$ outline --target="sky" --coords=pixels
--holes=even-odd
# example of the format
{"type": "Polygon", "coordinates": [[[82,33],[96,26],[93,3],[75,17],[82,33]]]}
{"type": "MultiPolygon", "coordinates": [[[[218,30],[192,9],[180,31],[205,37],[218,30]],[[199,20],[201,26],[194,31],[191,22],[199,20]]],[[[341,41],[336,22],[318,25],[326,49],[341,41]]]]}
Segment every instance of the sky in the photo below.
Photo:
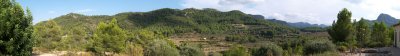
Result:
{"type": "Polygon", "coordinates": [[[332,21],[337,19],[337,13],[344,8],[346,8],[351,11],[353,15],[352,19],[359,19],[362,17],[370,20],[374,20],[382,13],[388,14],[396,18],[400,18],[400,0],[111,0],[50,0],[17,0],[22,6],[27,7],[32,11],[34,18],[33,22],[35,23],[53,18],[70,13],[78,13],[86,15],[112,15],[123,12],[145,12],[162,8],[173,8],[177,9],[192,8],[199,8],[197,9],[206,8],[213,8],[222,11],[239,10],[245,13],[250,14],[255,14],[262,15],[269,19],[275,19],[282,20],[290,22],[307,22],[315,24],[322,24],[331,25],[332,21]]]}
{"type": "Polygon", "coordinates": [[[17,0],[15,1],[19,2],[25,9],[26,7],[30,9],[33,15],[33,24],[43,21],[58,17],[59,16],[65,15],[69,13],[77,13],[87,15],[114,15],[118,13],[125,12],[145,12],[154,10],[162,8],[172,8],[179,9],[184,8],[179,4],[181,4],[182,0],[148,0],[17,0]]]}

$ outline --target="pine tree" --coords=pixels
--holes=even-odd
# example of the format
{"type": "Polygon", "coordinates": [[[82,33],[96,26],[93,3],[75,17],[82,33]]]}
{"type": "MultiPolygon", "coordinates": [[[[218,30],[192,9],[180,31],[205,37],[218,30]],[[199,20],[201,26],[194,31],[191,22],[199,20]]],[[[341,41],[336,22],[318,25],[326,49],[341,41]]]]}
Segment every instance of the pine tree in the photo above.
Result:
{"type": "Polygon", "coordinates": [[[113,20],[107,24],[107,23],[100,22],[98,26],[97,25],[97,29],[94,33],[94,36],[92,37],[90,41],[91,45],[90,49],[93,49],[90,51],[93,51],[99,53],[106,54],[103,52],[112,52],[119,53],[123,51],[124,48],[125,50],[127,36],[126,32],[118,26],[117,21],[115,18],[113,20]]]}
{"type": "Polygon", "coordinates": [[[328,31],[329,34],[332,38],[335,43],[339,42],[343,42],[347,40],[345,39],[351,38],[353,33],[353,29],[354,29],[352,25],[351,20],[352,13],[345,8],[343,10],[339,12],[337,18],[339,19],[335,22],[334,20],[334,23],[333,23],[331,28],[328,31]]]}
{"type": "Polygon", "coordinates": [[[50,49],[52,50],[55,49],[60,46],[59,42],[60,42],[62,38],[61,38],[63,33],[62,32],[61,27],[53,20],[48,20],[47,22],[42,25],[44,26],[35,26],[34,29],[33,34],[35,41],[35,45],[36,47],[40,47],[50,49]]]}
{"type": "Polygon", "coordinates": [[[373,31],[371,35],[372,37],[372,42],[374,43],[370,43],[375,47],[380,47],[387,46],[388,42],[384,42],[387,41],[391,41],[386,38],[390,38],[388,32],[388,28],[387,30],[386,26],[384,22],[380,22],[380,23],[375,22],[373,26],[373,31]]]}
{"type": "Polygon", "coordinates": [[[367,43],[371,42],[370,41],[371,29],[370,31],[369,25],[367,21],[368,20],[363,19],[365,18],[360,18],[362,19],[358,22],[357,23],[356,29],[357,33],[356,35],[358,43],[360,46],[365,47],[367,43]]]}
{"type": "Polygon", "coordinates": [[[0,0],[0,48],[0,55],[4,55],[21,56],[30,56],[32,51],[32,35],[31,37],[32,31],[32,16],[30,10],[26,10],[26,14],[25,12],[21,6],[14,0],[0,0]]]}

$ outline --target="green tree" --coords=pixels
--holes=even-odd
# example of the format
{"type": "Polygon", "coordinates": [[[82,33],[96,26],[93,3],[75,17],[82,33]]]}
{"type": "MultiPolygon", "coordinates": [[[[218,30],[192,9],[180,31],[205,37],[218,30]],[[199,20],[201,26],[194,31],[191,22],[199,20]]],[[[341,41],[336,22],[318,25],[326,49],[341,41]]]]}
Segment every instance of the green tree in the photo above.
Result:
{"type": "Polygon", "coordinates": [[[97,53],[101,53],[105,54],[105,52],[112,52],[119,53],[123,51],[124,48],[125,50],[127,36],[126,32],[117,25],[117,22],[115,18],[110,21],[112,22],[106,23],[100,22],[98,26],[97,25],[97,30],[95,31],[93,36],[90,41],[90,47],[91,51],[93,51],[97,53]]]}
{"type": "Polygon", "coordinates": [[[384,42],[387,41],[391,41],[386,39],[389,38],[390,38],[388,32],[388,30],[384,22],[379,22],[381,23],[375,22],[373,26],[373,30],[371,36],[373,37],[371,38],[373,43],[370,44],[373,45],[375,47],[382,47],[387,45],[389,43],[384,42]]]}
{"type": "Polygon", "coordinates": [[[335,43],[338,42],[343,42],[347,40],[345,39],[351,38],[353,33],[353,27],[351,21],[351,19],[352,13],[345,8],[343,10],[339,12],[337,18],[338,18],[337,22],[333,21],[335,22],[333,23],[331,28],[328,31],[329,34],[332,38],[335,43]]]}
{"type": "Polygon", "coordinates": [[[0,55],[4,55],[19,56],[30,56],[32,51],[32,44],[33,46],[32,40],[33,42],[32,38],[31,33],[32,35],[32,15],[30,11],[31,10],[26,10],[26,14],[23,8],[14,0],[0,0],[0,48],[0,55]]]}
{"type": "Polygon", "coordinates": [[[60,42],[62,38],[61,39],[63,32],[62,34],[61,27],[57,24],[58,23],[52,20],[49,20],[41,26],[35,26],[34,29],[33,35],[35,39],[36,45],[38,47],[40,47],[53,50],[53,49],[57,49],[55,48],[59,47],[60,43],[58,42],[60,42]]]}
{"type": "Polygon", "coordinates": [[[393,43],[393,37],[395,37],[394,34],[395,34],[395,30],[394,27],[390,27],[388,30],[388,34],[389,36],[385,38],[385,42],[386,46],[391,46],[393,43]]]}
{"type": "Polygon", "coordinates": [[[368,20],[366,20],[363,18],[361,18],[361,20],[357,22],[356,31],[357,31],[356,34],[357,39],[359,46],[363,47],[367,46],[365,45],[370,42],[371,32],[369,25],[367,21],[368,20]]]}

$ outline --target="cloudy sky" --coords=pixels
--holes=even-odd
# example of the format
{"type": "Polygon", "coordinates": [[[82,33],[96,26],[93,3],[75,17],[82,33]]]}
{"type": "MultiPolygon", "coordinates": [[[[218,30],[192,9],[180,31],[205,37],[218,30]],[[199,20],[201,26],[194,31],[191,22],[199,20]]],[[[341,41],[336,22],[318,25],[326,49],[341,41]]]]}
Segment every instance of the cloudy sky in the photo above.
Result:
{"type": "Polygon", "coordinates": [[[330,25],[332,21],[336,19],[336,16],[338,12],[344,8],[348,8],[353,14],[353,19],[359,19],[362,17],[367,18],[365,19],[375,20],[379,14],[384,13],[388,14],[396,18],[400,18],[400,0],[184,0],[184,3],[181,5],[185,8],[216,8],[223,11],[236,10],[240,10],[246,13],[253,14],[258,14],[263,15],[268,18],[273,18],[287,21],[292,22],[307,22],[319,24],[328,24],[330,25]]]}
{"type": "Polygon", "coordinates": [[[332,21],[336,19],[337,13],[344,8],[348,8],[353,14],[353,19],[359,19],[362,17],[367,18],[365,19],[375,20],[379,14],[384,13],[388,14],[396,18],[400,18],[400,0],[167,0],[129,0],[131,1],[123,0],[117,0],[113,1],[107,0],[48,0],[37,0],[33,1],[29,0],[20,0],[19,2],[24,6],[28,7],[33,11],[34,17],[34,22],[42,21],[72,12],[91,15],[112,15],[121,12],[125,12],[129,11],[134,12],[144,12],[153,10],[161,8],[174,8],[178,9],[189,8],[214,8],[222,11],[239,10],[249,14],[259,14],[271,19],[273,18],[290,22],[306,22],[318,24],[325,24],[330,25],[332,21]]]}

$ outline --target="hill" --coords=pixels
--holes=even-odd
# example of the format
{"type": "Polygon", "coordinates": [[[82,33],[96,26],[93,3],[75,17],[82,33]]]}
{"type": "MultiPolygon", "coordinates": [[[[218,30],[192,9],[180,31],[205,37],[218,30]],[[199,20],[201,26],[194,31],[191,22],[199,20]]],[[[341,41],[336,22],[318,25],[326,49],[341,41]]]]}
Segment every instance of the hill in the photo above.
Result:
{"type": "MultiPolygon", "coordinates": [[[[283,49],[288,50],[288,48],[294,48],[299,45],[307,42],[304,41],[313,40],[325,40],[327,41],[322,43],[329,43],[329,35],[326,33],[324,28],[308,28],[300,30],[296,28],[267,20],[261,17],[255,17],[237,10],[223,12],[213,9],[208,8],[204,9],[195,9],[191,8],[185,9],[176,9],[165,8],[146,12],[125,12],[112,15],[84,15],[75,13],[71,13],[46,21],[40,22],[34,25],[35,30],[34,32],[35,36],[38,40],[38,43],[34,51],[37,53],[49,52],[53,50],[80,51],[96,52],[98,50],[92,50],[95,48],[98,41],[106,41],[110,43],[117,43],[112,41],[116,37],[127,38],[122,40],[129,42],[127,45],[134,45],[138,43],[139,47],[125,47],[128,48],[137,48],[141,47],[145,50],[144,55],[154,55],[146,51],[151,51],[163,53],[170,53],[163,50],[152,50],[155,48],[167,47],[172,50],[179,50],[179,52],[185,52],[185,46],[191,46],[201,49],[197,51],[204,52],[206,55],[214,53],[224,53],[239,45],[243,45],[246,49],[253,50],[252,52],[259,52],[257,51],[253,51],[268,43],[281,46],[283,49]],[[116,34],[115,36],[107,37],[111,34],[115,34],[113,30],[119,31],[115,33],[123,33],[120,35],[116,34]],[[99,23],[104,22],[106,23],[99,23]],[[305,31],[307,32],[300,32],[305,31]]],[[[177,54],[176,52],[172,52],[169,54],[177,54]]],[[[121,53],[124,54],[132,54],[130,53],[121,53]]],[[[133,50],[125,50],[129,52],[133,50]]],[[[116,48],[111,50],[117,50],[116,48]]]]}
{"type": "MultiPolygon", "coordinates": [[[[72,29],[78,27],[90,33],[94,31],[96,26],[100,22],[105,22],[109,21],[113,18],[115,18],[119,21],[118,25],[122,28],[129,31],[135,31],[141,29],[145,29],[157,32],[165,35],[170,36],[182,33],[188,33],[211,34],[235,35],[247,35],[255,37],[265,37],[282,36],[286,36],[292,34],[294,34],[299,31],[299,30],[283,25],[260,18],[256,18],[244,13],[240,11],[235,10],[226,12],[222,12],[214,9],[196,9],[190,8],[181,10],[177,9],[165,8],[147,12],[129,12],[119,13],[115,15],[110,16],[106,15],[95,15],[89,16],[80,14],[72,13],[65,15],[52,19],[60,25],[64,32],[68,33],[72,29]]],[[[47,21],[43,21],[36,24],[35,26],[42,26],[47,21]]]]}
{"type": "Polygon", "coordinates": [[[269,21],[280,24],[292,27],[296,28],[300,28],[315,27],[329,27],[327,25],[321,24],[312,24],[305,22],[292,22],[294,23],[290,22],[287,22],[282,20],[272,19],[267,19],[263,16],[261,15],[254,15],[248,14],[255,18],[260,18],[265,19],[268,21],[269,21]]]}
{"type": "Polygon", "coordinates": [[[391,26],[398,23],[399,21],[399,20],[387,14],[382,13],[382,14],[379,15],[376,20],[378,22],[384,22],[386,25],[391,26]]]}

